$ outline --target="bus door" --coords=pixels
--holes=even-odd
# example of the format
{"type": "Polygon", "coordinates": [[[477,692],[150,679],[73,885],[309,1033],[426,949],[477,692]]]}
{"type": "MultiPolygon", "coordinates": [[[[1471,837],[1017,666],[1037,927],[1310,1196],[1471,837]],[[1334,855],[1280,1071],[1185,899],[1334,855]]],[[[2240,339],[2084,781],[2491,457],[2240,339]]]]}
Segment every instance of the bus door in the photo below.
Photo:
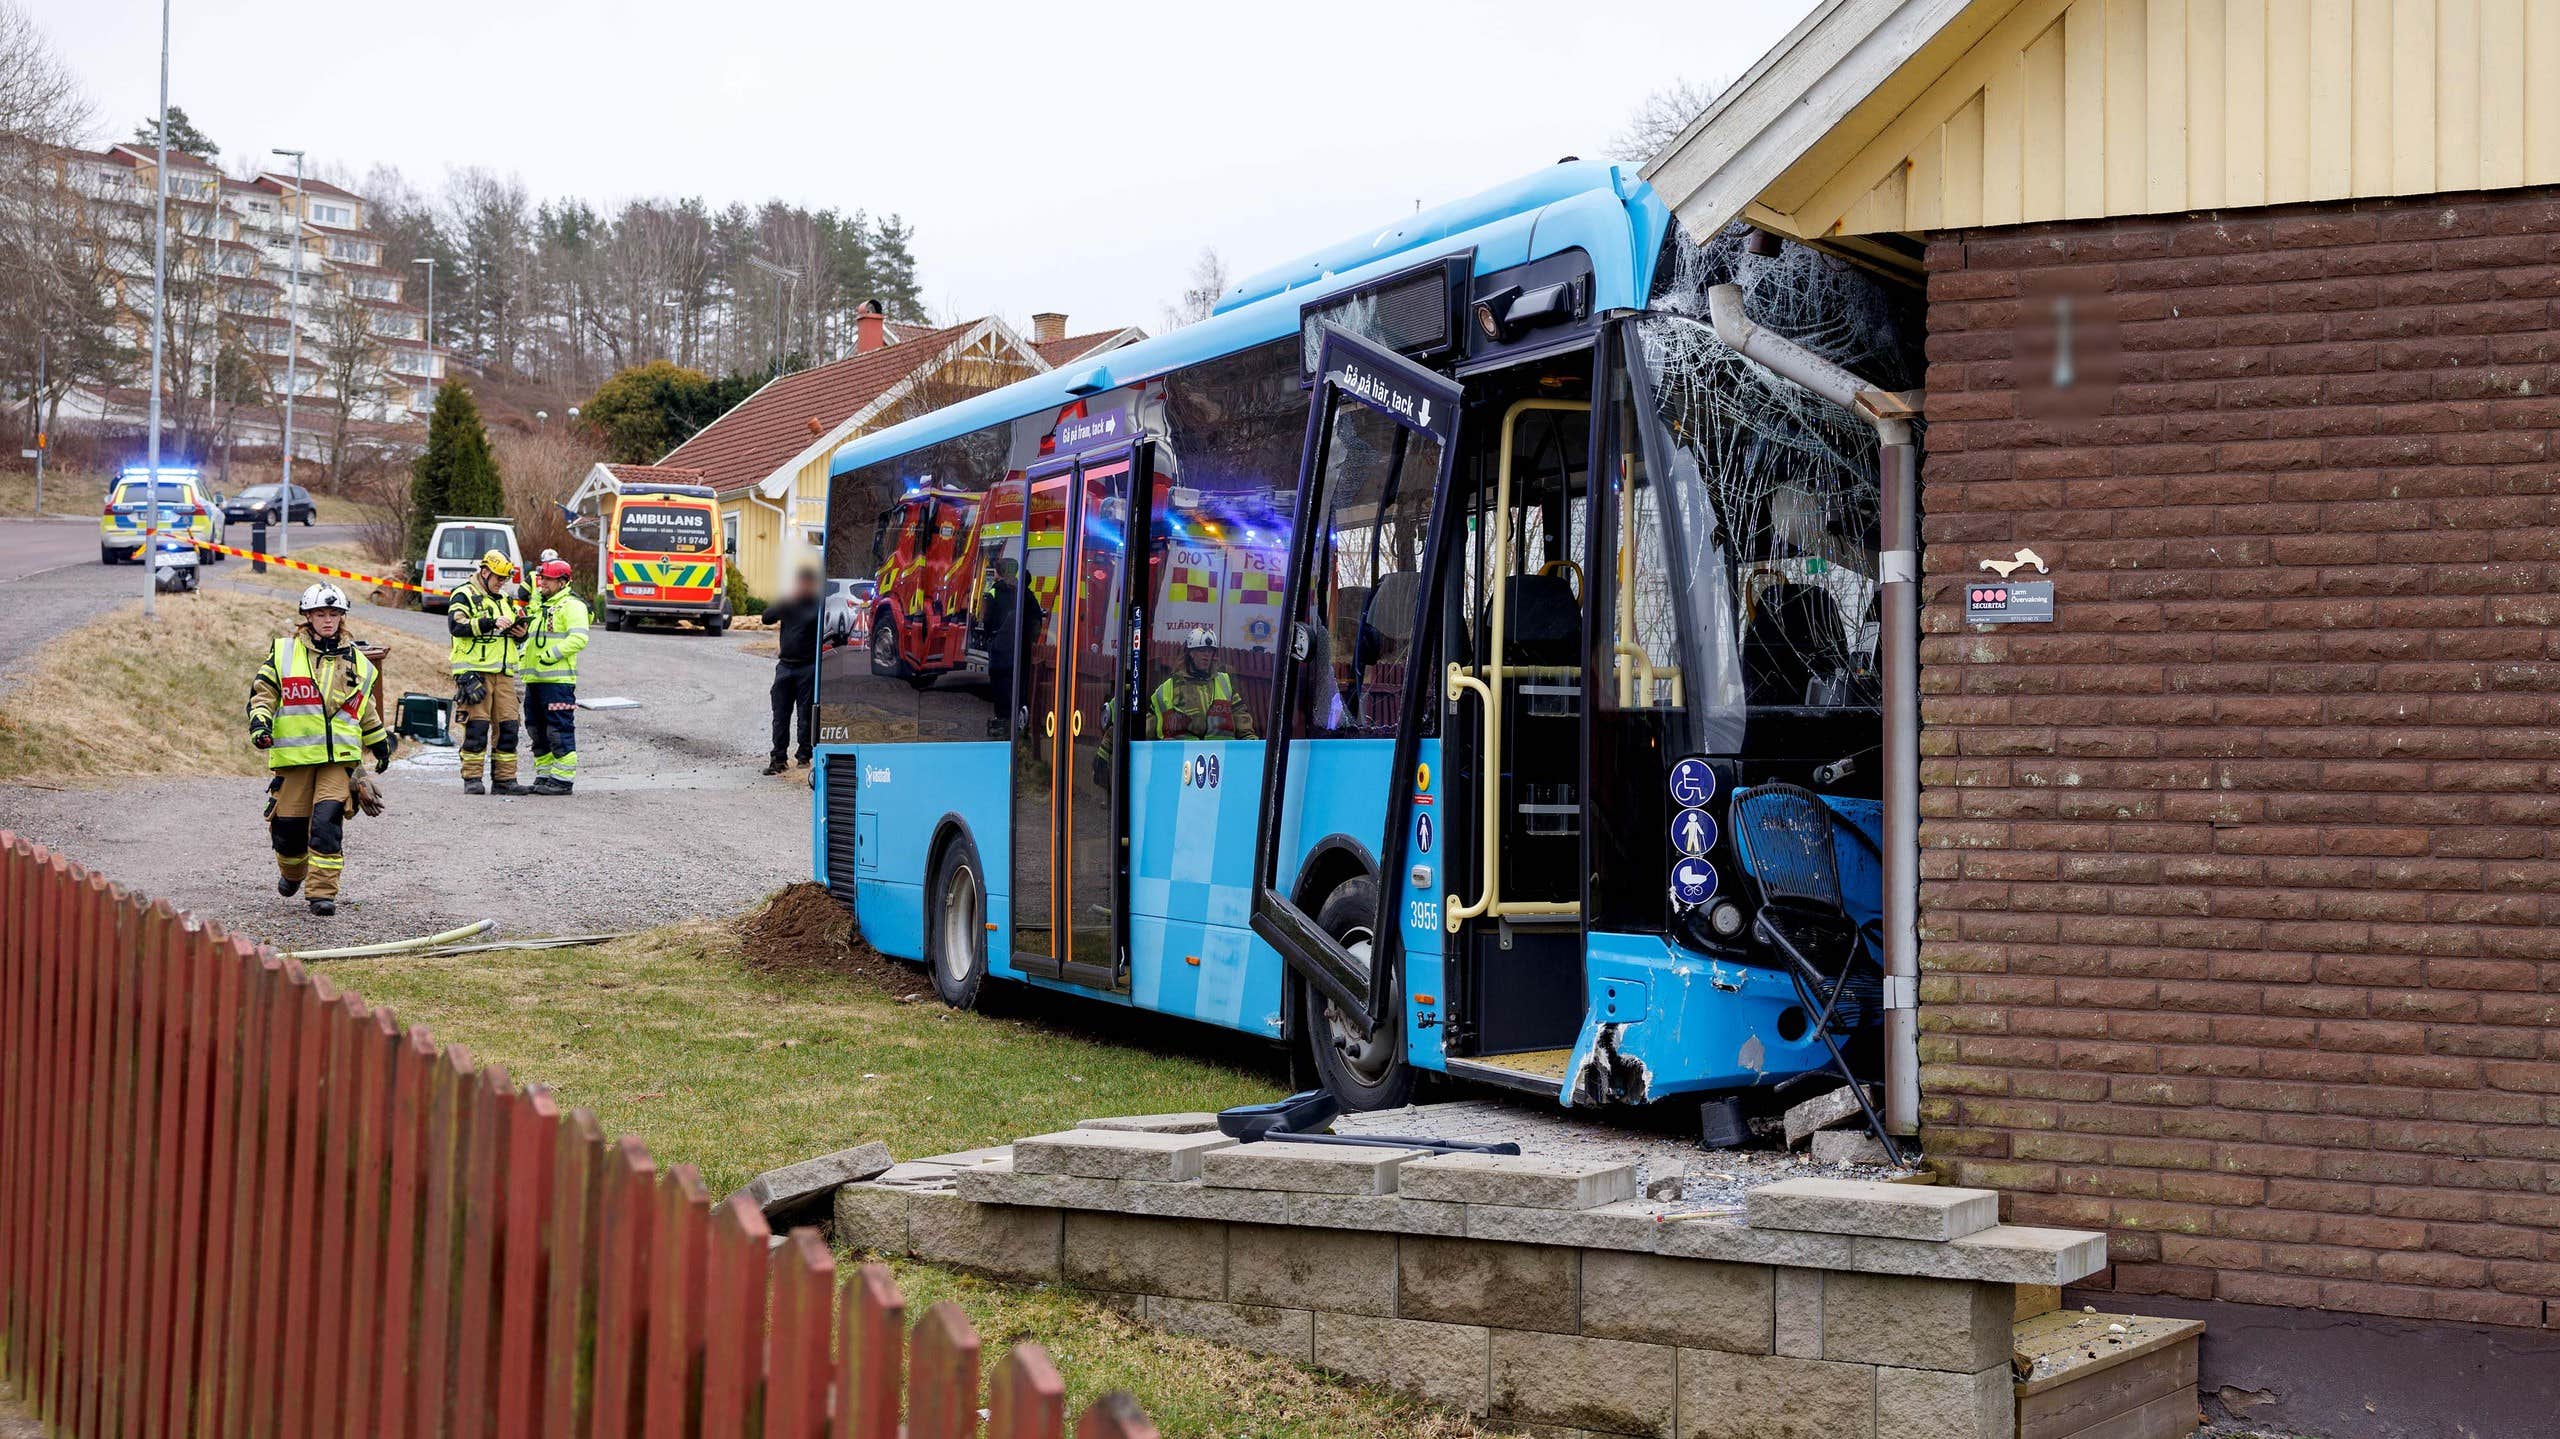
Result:
{"type": "MultiPolygon", "coordinates": [[[[1447,792],[1454,811],[1447,832],[1464,837],[1449,864],[1453,889],[1447,920],[1464,960],[1452,1044],[1515,1077],[1559,1084],[1583,1019],[1585,993],[1582,926],[1587,562],[1590,553],[1589,402],[1546,393],[1505,373],[1484,377],[1483,411],[1498,431],[1478,439],[1460,504],[1468,517],[1462,565],[1465,609],[1453,622],[1447,792]]],[[[1559,361],[1535,377],[1582,379],[1582,366],[1559,361]]]]}
{"type": "Polygon", "coordinates": [[[1021,683],[1015,730],[1013,963],[1025,973],[1101,988],[1124,987],[1127,974],[1119,777],[1126,771],[1124,738],[1128,665],[1139,649],[1129,641],[1128,537],[1135,461],[1126,450],[1030,473],[1023,530],[1025,559],[1054,555],[1057,568],[1044,578],[1027,563],[1019,607],[1021,683]]]}
{"type": "Polygon", "coordinates": [[[1421,729],[1439,688],[1427,641],[1449,537],[1448,502],[1461,396],[1458,384],[1329,323],[1324,330],[1296,493],[1271,728],[1260,803],[1252,926],[1311,987],[1337,1033],[1366,1037],[1400,1021],[1397,979],[1406,874],[1401,861],[1421,729]],[[1330,932],[1313,917],[1325,898],[1297,889],[1302,857],[1328,844],[1360,855],[1374,876],[1376,908],[1365,923],[1330,932]]]}

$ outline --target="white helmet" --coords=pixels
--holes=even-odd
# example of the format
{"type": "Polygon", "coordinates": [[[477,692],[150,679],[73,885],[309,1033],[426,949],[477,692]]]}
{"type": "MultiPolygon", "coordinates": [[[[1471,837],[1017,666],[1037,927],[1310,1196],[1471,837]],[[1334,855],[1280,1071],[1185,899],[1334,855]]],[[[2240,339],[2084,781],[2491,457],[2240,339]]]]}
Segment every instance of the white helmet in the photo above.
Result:
{"type": "Polygon", "coordinates": [[[347,599],[343,591],[333,584],[322,582],[310,585],[302,592],[299,609],[304,612],[323,609],[335,610],[344,613],[349,608],[347,599]]]}
{"type": "Polygon", "coordinates": [[[1190,626],[1184,635],[1184,646],[1185,650],[1206,648],[1213,649],[1219,647],[1215,631],[1205,624],[1190,626]]]}

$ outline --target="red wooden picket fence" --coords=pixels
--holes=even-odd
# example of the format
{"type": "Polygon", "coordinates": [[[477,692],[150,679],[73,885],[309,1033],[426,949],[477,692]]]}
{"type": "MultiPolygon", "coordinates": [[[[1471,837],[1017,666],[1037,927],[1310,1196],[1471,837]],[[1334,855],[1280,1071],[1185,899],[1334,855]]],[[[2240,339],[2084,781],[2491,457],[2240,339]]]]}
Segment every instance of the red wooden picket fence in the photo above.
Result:
{"type": "MultiPolygon", "coordinates": [[[[113,885],[0,830],[0,1363],[26,1406],[56,1434],[512,1439],[516,1436],[771,1439],[960,1439],[981,1433],[980,1343],[955,1305],[934,1305],[907,1334],[903,1301],[885,1267],[865,1264],[841,1290],[832,1255],[813,1229],[773,1244],[763,1215],[743,1197],[714,1203],[690,1164],[661,1171],[636,1139],[606,1140],[591,1115],[556,1103],[292,962],[113,885]]],[[[1025,1343],[996,1366],[984,1432],[994,1439],[1055,1439],[1066,1425],[1063,1384],[1042,1350],[1025,1343]]],[[[1149,1439],[1155,1430],[1125,1397],[1111,1396],[1080,1417],[1079,1439],[1149,1439]]]]}

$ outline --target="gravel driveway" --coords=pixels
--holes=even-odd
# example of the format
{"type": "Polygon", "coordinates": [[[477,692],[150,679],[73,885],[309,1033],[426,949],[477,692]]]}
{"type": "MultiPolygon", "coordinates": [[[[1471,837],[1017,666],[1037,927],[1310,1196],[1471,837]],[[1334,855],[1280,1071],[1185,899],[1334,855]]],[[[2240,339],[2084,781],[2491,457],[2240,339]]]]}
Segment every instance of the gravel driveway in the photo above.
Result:
{"type": "MultiPolygon", "coordinates": [[[[127,885],[286,949],[411,937],[494,917],[499,937],[628,929],[685,917],[725,914],[810,871],[808,771],[763,778],[771,658],[744,648],[766,632],[746,626],[717,639],[694,631],[608,634],[599,624],[582,664],[581,696],[629,696],[640,708],[581,712],[578,794],[568,800],[464,796],[453,751],[407,742],[385,781],[386,815],[349,821],[344,892],[337,917],[323,921],[273,892],[274,867],[261,814],[262,781],[238,777],[161,781],[126,788],[53,790],[0,784],[0,824],[127,885]]],[[[442,617],[361,607],[351,621],[358,634],[391,647],[388,689],[449,694],[442,617]]]]}

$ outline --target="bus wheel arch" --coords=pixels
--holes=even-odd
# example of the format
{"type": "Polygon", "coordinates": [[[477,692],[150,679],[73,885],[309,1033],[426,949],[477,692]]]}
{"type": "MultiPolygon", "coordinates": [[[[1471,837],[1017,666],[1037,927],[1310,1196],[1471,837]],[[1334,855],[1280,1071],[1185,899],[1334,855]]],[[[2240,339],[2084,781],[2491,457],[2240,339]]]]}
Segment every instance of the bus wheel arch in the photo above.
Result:
{"type": "Polygon", "coordinates": [[[973,1009],[985,980],[987,968],[986,920],[988,893],[985,867],[965,822],[947,815],[938,827],[930,851],[923,947],[926,967],[938,997],[951,1008],[973,1009]]]}
{"type": "MultiPolygon", "coordinates": [[[[1335,834],[1320,840],[1305,857],[1290,892],[1292,903],[1303,913],[1315,917],[1335,890],[1358,878],[1376,878],[1376,859],[1366,846],[1351,837],[1335,834]]],[[[1308,1040],[1303,986],[1293,983],[1283,987],[1283,1038],[1297,1045],[1308,1040]]],[[[1312,1058],[1311,1045],[1305,1052],[1312,1058]]]]}
{"type": "MultiPolygon", "coordinates": [[[[1348,1035],[1323,999],[1302,979],[1290,987],[1297,1007],[1293,1026],[1323,1087],[1352,1110],[1400,1107],[1409,1101],[1416,1075],[1403,1057],[1400,995],[1381,996],[1375,1032],[1365,1036],[1348,1035]]],[[[1338,834],[1317,843],[1303,863],[1292,895],[1299,908],[1356,955],[1365,958],[1375,937],[1379,869],[1374,853],[1358,841],[1338,834]]]]}

